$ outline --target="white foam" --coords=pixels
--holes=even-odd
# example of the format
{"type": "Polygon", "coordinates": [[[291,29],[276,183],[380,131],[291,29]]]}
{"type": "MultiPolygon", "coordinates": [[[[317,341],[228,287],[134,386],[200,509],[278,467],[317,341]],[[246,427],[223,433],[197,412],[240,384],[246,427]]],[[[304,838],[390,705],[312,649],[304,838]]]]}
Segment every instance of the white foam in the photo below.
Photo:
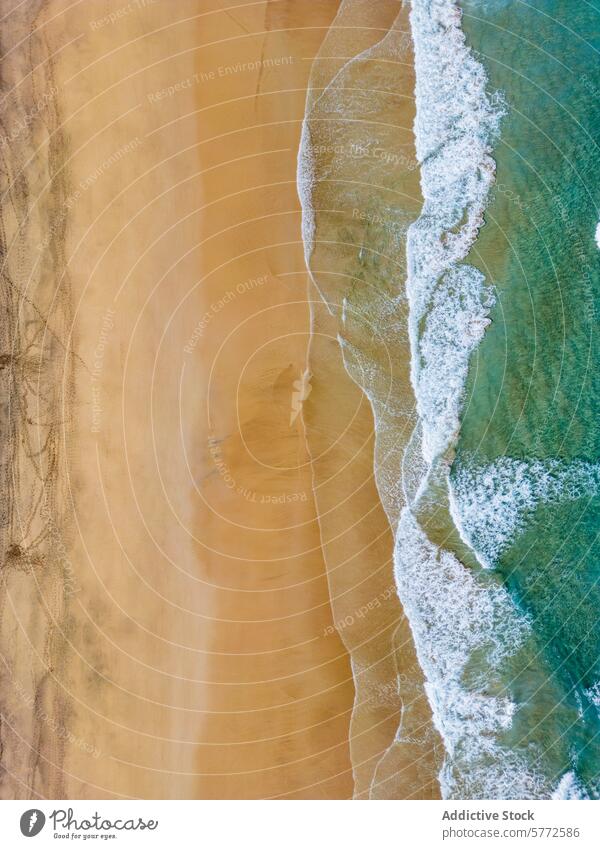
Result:
{"type": "Polygon", "coordinates": [[[568,771],[561,778],[556,789],[553,793],[551,798],[554,800],[584,800],[590,798],[583,787],[574,771],[568,771]]]}
{"type": "Polygon", "coordinates": [[[600,718],[600,680],[593,685],[593,686],[588,689],[584,691],[587,698],[596,709],[596,710],[600,718]]]}
{"type": "Polygon", "coordinates": [[[535,798],[549,794],[551,789],[540,774],[529,767],[522,756],[501,744],[500,737],[510,727],[517,705],[506,695],[490,695],[493,682],[499,680],[502,664],[521,647],[530,632],[530,623],[517,609],[506,590],[500,585],[483,586],[451,553],[432,545],[409,508],[404,508],[399,525],[395,550],[395,567],[398,590],[414,636],[419,662],[426,676],[426,689],[433,713],[433,718],[449,756],[440,775],[443,798],[535,798]],[[476,652],[478,665],[482,670],[481,680],[467,687],[464,683],[465,673],[476,652]]]}
{"type": "Polygon", "coordinates": [[[600,465],[577,460],[571,462],[555,459],[524,461],[502,456],[490,464],[471,467],[464,466],[454,475],[449,487],[452,517],[461,537],[475,552],[481,564],[486,568],[493,568],[501,554],[523,528],[526,518],[539,504],[572,500],[597,495],[600,490],[600,465]]]}
{"type": "Polygon", "coordinates": [[[314,238],[316,225],[314,209],[312,203],[312,195],[315,184],[315,167],[313,147],[310,138],[310,130],[308,121],[305,117],[301,130],[301,138],[298,152],[296,180],[297,189],[302,210],[301,230],[304,248],[305,263],[310,273],[310,260],[314,245],[314,238]]]}
{"type": "Polygon", "coordinates": [[[410,304],[411,378],[423,427],[423,450],[429,462],[446,449],[457,432],[470,354],[483,337],[493,299],[492,290],[485,287],[482,273],[463,262],[478,234],[495,171],[490,149],[503,112],[499,99],[488,95],[486,73],[467,46],[460,25],[460,11],[451,0],[413,0],[410,18],[415,51],[416,105],[415,134],[424,204],[420,217],[409,229],[407,243],[408,272],[407,289],[410,304]]]}
{"type": "Polygon", "coordinates": [[[595,234],[595,238],[597,246],[600,248],[600,222],[599,222],[596,227],[595,234]]]}
{"type": "MultiPolygon", "coordinates": [[[[396,536],[395,571],[399,595],[410,622],[436,725],[448,754],[439,778],[444,798],[537,798],[550,795],[552,787],[543,775],[529,766],[524,755],[502,744],[518,706],[501,686],[503,666],[523,645],[530,632],[530,623],[499,582],[480,580],[451,553],[431,543],[416,517],[417,505],[439,457],[456,439],[470,355],[485,333],[494,296],[480,271],[464,262],[482,224],[483,213],[494,177],[491,147],[503,109],[488,95],[486,74],[465,43],[458,7],[449,0],[413,0],[410,19],[415,48],[417,113],[415,131],[424,203],[420,218],[409,228],[407,242],[411,376],[420,420],[419,433],[407,452],[414,465],[414,448],[420,444],[424,462],[420,482],[412,479],[404,485],[409,504],[402,512],[396,536]]],[[[447,482],[448,465],[441,472],[447,482]]]]}
{"type": "MultiPolygon", "coordinates": [[[[416,56],[416,138],[424,205],[419,219],[409,228],[407,242],[411,377],[422,427],[422,452],[429,469],[420,487],[411,486],[418,499],[425,481],[440,464],[435,462],[457,439],[470,357],[485,333],[494,296],[482,273],[465,261],[483,223],[484,211],[495,175],[492,147],[503,111],[500,98],[488,95],[486,73],[467,47],[460,25],[460,11],[451,0],[412,0],[411,24],[416,56]]],[[[524,646],[530,632],[530,622],[498,581],[487,582],[463,566],[451,553],[431,544],[414,515],[418,505],[409,503],[401,518],[395,549],[396,578],[401,599],[410,621],[436,724],[448,754],[439,778],[444,798],[549,798],[555,790],[553,779],[543,773],[541,749],[515,750],[506,741],[518,706],[502,686],[509,659],[524,646]]],[[[508,461],[498,469],[489,469],[448,486],[451,514],[463,538],[491,564],[522,522],[526,512],[545,499],[575,497],[590,490],[596,474],[583,464],[559,466],[508,461]]],[[[560,793],[582,793],[575,774],[563,778],[560,793]]],[[[443,463],[442,472],[448,479],[448,465],[443,463]]]]}

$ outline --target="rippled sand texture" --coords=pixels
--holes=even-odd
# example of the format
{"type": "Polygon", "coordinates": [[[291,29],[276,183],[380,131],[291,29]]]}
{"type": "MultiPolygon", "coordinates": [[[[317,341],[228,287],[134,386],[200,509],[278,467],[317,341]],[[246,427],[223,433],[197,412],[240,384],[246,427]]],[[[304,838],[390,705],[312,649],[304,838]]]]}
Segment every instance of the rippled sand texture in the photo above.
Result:
{"type": "MultiPolygon", "coordinates": [[[[348,740],[355,686],[347,652],[334,626],[302,413],[310,326],[296,177],[296,158],[311,62],[336,12],[337,3],[271,2],[227,7],[221,2],[65,2],[2,4],[2,71],[3,409],[2,614],[0,636],[2,666],[1,797],[349,797],[355,792],[348,740]]],[[[373,753],[392,740],[392,724],[384,722],[385,735],[365,729],[366,753],[373,753]]],[[[364,457],[359,464],[383,537],[386,533],[364,457]]],[[[367,574],[375,573],[383,553],[366,560],[367,574]]],[[[391,632],[397,606],[381,627],[391,632]]],[[[370,446],[370,426],[364,416],[361,425],[370,446]]]]}
{"type": "Polygon", "coordinates": [[[422,203],[412,129],[414,120],[414,72],[407,11],[394,3],[371,4],[352,0],[344,2],[313,67],[299,173],[311,283],[313,335],[309,364],[315,388],[306,405],[308,436],[314,465],[315,487],[335,621],[351,657],[356,689],[350,741],[358,798],[428,798],[437,796],[440,749],[408,625],[397,598],[393,572],[391,527],[395,528],[404,502],[403,486],[410,488],[411,463],[402,479],[402,458],[416,421],[409,377],[410,351],[407,335],[406,268],[406,228],[417,218],[422,203]]]}

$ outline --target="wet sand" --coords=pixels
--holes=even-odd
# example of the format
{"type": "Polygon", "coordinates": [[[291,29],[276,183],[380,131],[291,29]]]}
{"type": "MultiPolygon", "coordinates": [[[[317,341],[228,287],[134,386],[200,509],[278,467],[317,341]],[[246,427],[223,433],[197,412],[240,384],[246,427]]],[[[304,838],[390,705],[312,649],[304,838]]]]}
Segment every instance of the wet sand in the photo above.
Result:
{"type": "Polygon", "coordinates": [[[375,5],[348,1],[322,45],[311,73],[311,109],[304,144],[313,153],[304,203],[314,224],[314,242],[310,256],[313,335],[309,360],[315,389],[304,408],[334,621],[351,659],[356,693],[350,735],[356,798],[437,798],[441,742],[435,731],[410,628],[397,597],[393,565],[394,534],[403,502],[401,473],[406,442],[414,427],[414,398],[409,376],[410,348],[405,329],[403,286],[406,278],[404,233],[408,223],[417,217],[422,203],[412,128],[415,119],[414,64],[407,8],[390,1],[375,5]],[[376,438],[373,409],[379,412],[376,438]],[[347,59],[343,70],[340,55],[347,59]]]}

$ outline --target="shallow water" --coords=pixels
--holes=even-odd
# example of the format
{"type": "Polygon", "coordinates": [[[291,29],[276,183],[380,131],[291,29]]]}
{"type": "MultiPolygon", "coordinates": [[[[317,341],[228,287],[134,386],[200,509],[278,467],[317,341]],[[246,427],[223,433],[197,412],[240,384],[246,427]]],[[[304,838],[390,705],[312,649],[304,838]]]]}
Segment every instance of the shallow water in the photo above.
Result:
{"type": "Polygon", "coordinates": [[[593,413],[597,389],[595,322],[598,281],[596,148],[599,82],[592,79],[598,16],[591,5],[466,2],[458,6],[448,0],[413,0],[409,22],[414,60],[398,23],[373,47],[347,62],[322,94],[309,100],[299,164],[306,257],[318,291],[340,321],[339,339],[348,371],[371,401],[377,434],[374,474],[394,533],[397,590],[410,623],[435,725],[446,747],[438,781],[446,797],[598,796],[597,561],[598,434],[593,413]],[[416,111],[413,140],[394,98],[401,95],[408,61],[414,61],[416,111]]]}
{"type": "MultiPolygon", "coordinates": [[[[404,450],[416,423],[414,396],[411,391],[407,298],[400,283],[406,276],[406,232],[417,216],[421,203],[412,129],[414,118],[412,53],[406,10],[396,19],[398,5],[390,2],[379,7],[352,0],[341,5],[337,29],[330,33],[313,68],[299,164],[299,187],[302,200],[305,247],[315,295],[324,305],[313,304],[313,333],[310,367],[318,387],[321,360],[325,355],[321,338],[325,328],[338,340],[345,368],[370,401],[375,423],[374,467],[377,487],[392,530],[396,527],[404,502],[399,472],[404,450]]],[[[395,659],[395,672],[386,683],[389,701],[398,705],[396,738],[373,765],[368,795],[431,797],[437,771],[439,738],[435,732],[420,670],[404,628],[388,646],[380,640],[371,645],[369,655],[355,647],[347,628],[340,632],[352,657],[356,691],[353,728],[359,728],[372,695],[365,691],[389,654],[395,659]]],[[[339,586],[339,573],[331,590],[335,621],[349,589],[339,586]]],[[[309,416],[308,438],[311,445],[322,444],[322,423],[309,416]]],[[[364,770],[355,768],[356,794],[364,797],[364,770]]],[[[320,520],[324,540],[331,536],[331,523],[325,511],[320,520]]],[[[388,543],[387,583],[393,585],[392,561],[393,545],[388,543]]],[[[364,557],[362,581],[370,578],[370,561],[364,557]]],[[[316,464],[316,492],[320,499],[321,478],[316,464]]],[[[354,762],[360,762],[357,745],[351,741],[354,762]]]]}

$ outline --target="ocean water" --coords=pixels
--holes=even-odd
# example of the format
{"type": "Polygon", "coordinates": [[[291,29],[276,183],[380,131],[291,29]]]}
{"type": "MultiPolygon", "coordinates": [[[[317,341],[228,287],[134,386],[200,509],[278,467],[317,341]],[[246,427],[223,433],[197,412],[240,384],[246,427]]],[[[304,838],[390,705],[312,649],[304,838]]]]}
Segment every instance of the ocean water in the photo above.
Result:
{"type": "MultiPolygon", "coordinates": [[[[347,369],[372,402],[377,438],[374,476],[395,537],[395,575],[399,596],[409,619],[434,723],[445,747],[438,782],[445,798],[582,798],[600,796],[600,678],[598,664],[598,505],[600,470],[594,411],[598,393],[596,314],[599,283],[597,154],[599,77],[595,64],[600,15],[590,3],[547,2],[412,0],[376,42],[353,50],[345,29],[346,60],[328,80],[319,67],[312,78],[324,82],[309,93],[298,168],[306,259],[313,281],[331,312],[339,316],[339,338],[347,369]]],[[[342,11],[359,31],[365,4],[346,0],[342,11]]]]}
{"type": "Polygon", "coordinates": [[[490,325],[472,361],[452,476],[459,524],[482,564],[499,574],[515,603],[527,614],[561,699],[556,706],[548,705],[535,732],[556,771],[577,776],[581,792],[597,798],[600,791],[600,735],[598,695],[600,675],[600,551],[598,541],[600,526],[600,429],[597,418],[600,385],[598,315],[600,288],[600,256],[596,236],[600,204],[598,161],[600,133],[600,12],[597,5],[566,0],[542,0],[532,4],[465,1],[462,28],[485,68],[490,87],[503,92],[505,111],[495,149],[496,179],[483,228],[470,256],[495,292],[490,325]],[[555,745],[545,730],[554,714],[562,736],[555,745]]]}

